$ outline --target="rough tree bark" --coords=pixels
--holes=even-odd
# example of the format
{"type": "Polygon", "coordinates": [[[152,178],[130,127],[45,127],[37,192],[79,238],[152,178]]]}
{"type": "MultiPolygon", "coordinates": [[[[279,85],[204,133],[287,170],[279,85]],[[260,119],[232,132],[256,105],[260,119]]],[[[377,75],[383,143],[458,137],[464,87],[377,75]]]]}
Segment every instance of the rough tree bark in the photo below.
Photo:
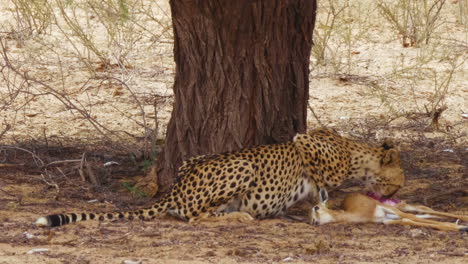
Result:
{"type": "Polygon", "coordinates": [[[165,190],[174,180],[177,169],[185,159],[196,155],[225,152],[256,145],[283,142],[291,139],[294,133],[306,131],[306,115],[309,79],[309,60],[312,43],[312,34],[315,22],[316,0],[170,0],[174,34],[174,51],[176,66],[176,72],[174,88],[175,100],[171,119],[168,125],[165,146],[156,163],[159,185],[165,190]]]}

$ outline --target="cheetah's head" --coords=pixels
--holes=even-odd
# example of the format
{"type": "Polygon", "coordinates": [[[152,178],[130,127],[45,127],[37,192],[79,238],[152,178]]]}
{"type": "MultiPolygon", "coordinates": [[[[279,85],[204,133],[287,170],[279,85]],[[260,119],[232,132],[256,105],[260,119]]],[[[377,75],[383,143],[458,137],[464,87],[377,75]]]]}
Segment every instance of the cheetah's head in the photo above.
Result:
{"type": "Polygon", "coordinates": [[[293,138],[294,145],[300,154],[308,174],[312,177],[320,188],[325,187],[337,187],[347,179],[357,179],[362,181],[366,185],[367,189],[380,197],[391,197],[399,189],[403,186],[405,180],[405,176],[401,167],[400,156],[398,151],[393,145],[392,141],[387,141],[380,147],[373,147],[365,143],[360,142],[342,137],[333,130],[327,130],[322,129],[312,131],[309,135],[305,134],[298,134],[293,138]]]}
{"type": "Polygon", "coordinates": [[[368,188],[373,192],[385,198],[388,198],[392,196],[404,185],[405,177],[403,170],[401,167],[400,155],[397,149],[395,149],[390,141],[386,141],[380,149],[381,151],[377,162],[370,162],[367,166],[366,171],[365,182],[368,188]]]}

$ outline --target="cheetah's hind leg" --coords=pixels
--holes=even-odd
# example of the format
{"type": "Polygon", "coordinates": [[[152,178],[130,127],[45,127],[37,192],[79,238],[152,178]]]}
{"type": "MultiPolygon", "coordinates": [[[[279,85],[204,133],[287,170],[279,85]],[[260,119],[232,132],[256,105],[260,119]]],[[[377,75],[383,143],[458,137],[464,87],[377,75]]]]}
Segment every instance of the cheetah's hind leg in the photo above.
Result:
{"type": "Polygon", "coordinates": [[[246,222],[254,220],[254,218],[249,214],[245,212],[232,212],[228,213],[224,212],[213,212],[209,213],[205,213],[197,217],[193,218],[192,217],[189,221],[190,223],[197,222],[214,222],[222,220],[230,220],[228,221],[236,220],[240,222],[246,222]]]}

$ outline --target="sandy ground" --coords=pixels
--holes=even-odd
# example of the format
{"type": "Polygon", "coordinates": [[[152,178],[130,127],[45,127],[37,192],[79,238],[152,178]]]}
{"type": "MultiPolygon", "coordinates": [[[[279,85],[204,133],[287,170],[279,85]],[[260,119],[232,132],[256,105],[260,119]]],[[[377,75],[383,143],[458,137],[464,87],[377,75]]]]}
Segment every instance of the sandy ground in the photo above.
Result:
{"type": "MultiPolygon", "coordinates": [[[[135,160],[116,146],[124,142],[132,148],[142,148],[149,134],[153,132],[156,114],[159,127],[158,139],[163,139],[172,108],[173,59],[171,41],[160,27],[154,26],[153,32],[164,34],[156,43],[145,36],[131,50],[127,66],[103,70],[98,61],[93,64],[100,78],[91,78],[87,69],[69,49],[65,42],[57,44],[58,54],[62,55],[59,65],[55,53],[38,49],[39,43],[32,40],[7,39],[11,58],[30,74],[65,95],[77,108],[62,103],[44,87],[33,85],[28,90],[13,97],[11,87],[0,79],[1,119],[0,133],[8,125],[12,127],[1,137],[0,166],[0,263],[277,263],[281,262],[360,263],[467,263],[468,234],[435,231],[430,229],[370,224],[360,225],[332,225],[315,227],[302,222],[280,219],[265,220],[248,223],[226,222],[207,224],[189,224],[176,219],[166,218],[148,222],[83,223],[49,230],[36,228],[32,224],[37,217],[45,214],[85,210],[125,210],[151,203],[151,199],[138,196],[128,187],[144,175],[145,162],[140,159],[135,160]],[[79,172],[79,162],[61,163],[44,170],[29,153],[4,146],[29,149],[45,163],[68,160],[80,160],[84,151],[101,181],[100,187],[81,182],[79,172]],[[103,126],[101,135],[77,109],[85,111],[97,123],[103,126]],[[120,165],[103,168],[103,163],[116,160],[120,165]],[[41,248],[49,250],[28,254],[30,250],[41,248]],[[113,144],[103,143],[105,138],[112,140],[113,144]]],[[[361,23],[357,16],[352,24],[365,27],[365,37],[357,39],[346,49],[340,49],[340,39],[332,39],[331,46],[341,52],[325,66],[311,64],[310,103],[318,119],[310,111],[308,119],[310,129],[322,123],[335,128],[343,134],[375,142],[387,137],[393,137],[402,151],[403,164],[409,182],[398,195],[409,202],[424,204],[440,210],[468,214],[467,186],[468,170],[468,112],[467,63],[462,63],[455,72],[443,102],[447,107],[440,118],[440,130],[429,128],[430,118],[425,115],[425,106],[429,108],[437,92],[432,75],[414,69],[420,60],[433,56],[423,67],[439,74],[438,84],[448,75],[451,55],[466,59],[468,29],[457,20],[457,1],[451,1],[443,10],[444,21],[433,44],[422,48],[404,48],[389,26],[370,8],[369,19],[361,23]],[[347,74],[333,72],[333,67],[338,65],[351,66],[347,74]],[[351,54],[348,61],[345,53],[351,54]]],[[[0,0],[0,25],[8,25],[11,20],[10,1],[0,0]]],[[[163,21],[170,22],[167,2],[154,1],[158,4],[157,17],[163,21]]],[[[291,214],[304,218],[307,214],[307,204],[291,209],[291,214]]],[[[337,204],[344,192],[334,192],[330,194],[337,204]]],[[[50,43],[57,43],[57,32],[51,32],[50,43]]],[[[370,1],[351,1],[353,5],[367,5],[370,1]]],[[[359,190],[348,186],[346,192],[359,190]]],[[[89,28],[98,32],[103,28],[89,28]]]]}

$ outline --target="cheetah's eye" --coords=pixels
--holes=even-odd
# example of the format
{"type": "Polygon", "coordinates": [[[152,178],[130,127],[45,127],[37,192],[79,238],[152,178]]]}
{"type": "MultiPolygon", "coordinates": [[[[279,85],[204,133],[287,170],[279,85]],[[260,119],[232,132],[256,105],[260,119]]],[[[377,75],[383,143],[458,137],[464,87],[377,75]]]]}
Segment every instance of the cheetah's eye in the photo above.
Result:
{"type": "Polygon", "coordinates": [[[319,206],[317,206],[313,207],[314,212],[315,211],[318,211],[320,209],[319,206]]]}

